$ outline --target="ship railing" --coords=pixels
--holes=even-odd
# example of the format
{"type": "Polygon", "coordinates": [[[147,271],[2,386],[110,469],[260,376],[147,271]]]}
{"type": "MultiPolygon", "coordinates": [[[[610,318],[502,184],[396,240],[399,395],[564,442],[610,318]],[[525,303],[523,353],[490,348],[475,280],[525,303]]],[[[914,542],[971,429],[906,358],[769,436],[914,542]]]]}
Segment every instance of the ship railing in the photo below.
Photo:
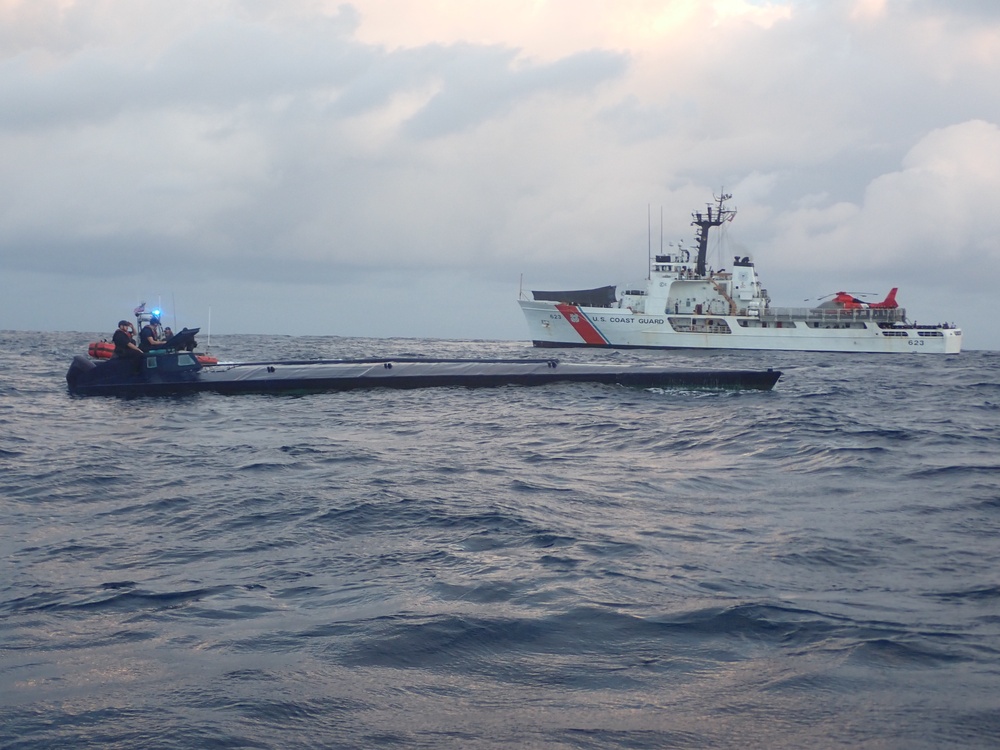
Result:
{"type": "Polygon", "coordinates": [[[905,308],[885,309],[874,308],[862,309],[810,308],[786,308],[770,307],[760,313],[759,318],[766,322],[793,321],[821,322],[825,323],[838,322],[871,321],[881,323],[894,323],[906,321],[905,308]]]}

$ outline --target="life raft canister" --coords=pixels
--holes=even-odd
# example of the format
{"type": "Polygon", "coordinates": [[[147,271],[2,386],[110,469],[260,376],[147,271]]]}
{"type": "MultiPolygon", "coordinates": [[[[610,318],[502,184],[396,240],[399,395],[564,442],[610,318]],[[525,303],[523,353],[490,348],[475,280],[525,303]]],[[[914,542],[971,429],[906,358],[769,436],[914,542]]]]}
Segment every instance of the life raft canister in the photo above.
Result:
{"type": "Polygon", "coordinates": [[[115,348],[113,343],[105,341],[93,342],[89,344],[88,350],[88,354],[91,358],[98,359],[109,359],[114,355],[115,348]]]}

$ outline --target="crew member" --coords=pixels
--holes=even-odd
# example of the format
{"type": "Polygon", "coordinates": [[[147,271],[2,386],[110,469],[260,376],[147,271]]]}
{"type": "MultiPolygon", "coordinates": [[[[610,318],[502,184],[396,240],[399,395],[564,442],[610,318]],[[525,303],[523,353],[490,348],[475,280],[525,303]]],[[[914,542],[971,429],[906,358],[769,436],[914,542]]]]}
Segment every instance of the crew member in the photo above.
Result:
{"type": "Polygon", "coordinates": [[[156,316],[150,318],[149,322],[141,329],[139,347],[143,353],[148,353],[151,349],[161,347],[165,342],[157,338],[157,331],[160,321],[156,316]]]}
{"type": "Polygon", "coordinates": [[[115,348],[113,356],[121,358],[141,358],[143,354],[142,350],[137,346],[132,336],[133,329],[131,324],[126,320],[121,320],[112,338],[115,348]]]}

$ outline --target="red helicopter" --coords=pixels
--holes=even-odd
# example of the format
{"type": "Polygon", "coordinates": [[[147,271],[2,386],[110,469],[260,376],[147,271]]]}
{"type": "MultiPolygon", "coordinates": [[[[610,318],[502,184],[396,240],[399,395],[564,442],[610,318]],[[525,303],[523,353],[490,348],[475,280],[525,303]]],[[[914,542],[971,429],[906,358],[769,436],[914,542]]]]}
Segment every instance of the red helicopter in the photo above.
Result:
{"type": "Polygon", "coordinates": [[[844,291],[837,292],[833,297],[831,302],[842,307],[844,309],[897,309],[898,305],[895,299],[898,288],[892,288],[882,302],[874,302],[868,303],[844,291]]]}

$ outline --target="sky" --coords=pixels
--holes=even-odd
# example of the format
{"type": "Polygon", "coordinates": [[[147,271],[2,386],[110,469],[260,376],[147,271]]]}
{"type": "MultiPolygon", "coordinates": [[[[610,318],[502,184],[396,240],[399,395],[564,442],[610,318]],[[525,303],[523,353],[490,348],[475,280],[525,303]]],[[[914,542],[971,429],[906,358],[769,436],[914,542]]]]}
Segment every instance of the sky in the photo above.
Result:
{"type": "Polygon", "coordinates": [[[993,0],[400,0],[0,0],[0,329],[108,332],[142,300],[164,308],[164,323],[226,333],[523,340],[528,331],[515,300],[526,290],[626,285],[646,277],[648,252],[667,242],[694,244],[690,216],[724,190],[739,213],[713,241],[708,262],[720,269],[736,254],[751,256],[775,306],[803,306],[839,290],[881,298],[894,285],[911,321],[958,323],[967,349],[1000,350],[995,310],[1000,276],[1000,4],[993,0]]]}

